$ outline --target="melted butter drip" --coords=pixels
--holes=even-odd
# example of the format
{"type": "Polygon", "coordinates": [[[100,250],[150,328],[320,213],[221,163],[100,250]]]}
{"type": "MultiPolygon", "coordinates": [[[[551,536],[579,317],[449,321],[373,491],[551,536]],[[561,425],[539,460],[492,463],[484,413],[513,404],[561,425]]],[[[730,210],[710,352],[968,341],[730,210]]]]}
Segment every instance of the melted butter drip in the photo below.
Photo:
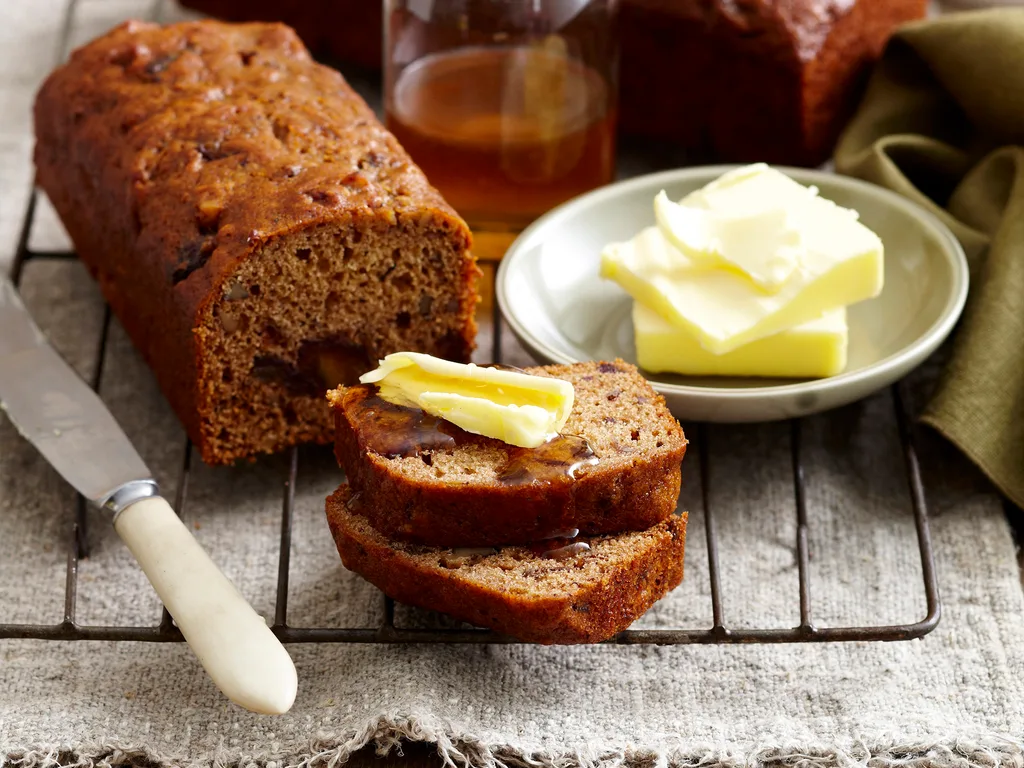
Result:
{"type": "Polygon", "coordinates": [[[591,550],[589,542],[580,539],[578,529],[570,529],[536,542],[527,547],[532,553],[546,559],[563,560],[586,554],[591,550]],[[558,535],[560,534],[572,534],[570,535],[558,535]]]}
{"type": "MultiPolygon", "coordinates": [[[[588,554],[592,550],[588,541],[578,539],[579,533],[578,529],[571,529],[565,532],[570,536],[558,535],[546,538],[525,547],[533,554],[548,559],[561,561],[588,554]]],[[[446,555],[441,558],[441,564],[449,568],[455,568],[475,560],[497,554],[502,551],[502,547],[459,547],[452,549],[450,555],[446,555]]]]}
{"type": "MultiPolygon", "coordinates": [[[[437,450],[449,449],[473,440],[489,439],[471,435],[451,423],[433,416],[417,408],[392,404],[376,394],[377,388],[373,387],[374,393],[356,404],[355,420],[360,424],[360,435],[364,449],[388,458],[415,457],[437,450]]],[[[537,448],[508,447],[508,462],[498,473],[496,481],[509,485],[557,482],[567,477],[573,481],[581,469],[598,463],[598,458],[585,438],[571,435],[558,435],[537,448]]]]}
{"type": "Polygon", "coordinates": [[[356,420],[360,425],[359,433],[365,449],[387,458],[414,457],[431,451],[455,447],[469,437],[463,430],[443,420],[426,413],[420,409],[392,404],[374,394],[361,400],[357,406],[356,420]]]}
{"type": "Polygon", "coordinates": [[[575,481],[579,469],[597,464],[598,458],[589,444],[584,438],[571,435],[558,435],[537,448],[510,448],[508,463],[499,473],[497,478],[499,482],[510,485],[554,482],[566,476],[575,481]]]}
{"type": "Polygon", "coordinates": [[[591,549],[589,543],[580,541],[566,545],[562,547],[544,552],[543,557],[549,559],[560,560],[564,560],[581,555],[587,554],[591,549]]]}

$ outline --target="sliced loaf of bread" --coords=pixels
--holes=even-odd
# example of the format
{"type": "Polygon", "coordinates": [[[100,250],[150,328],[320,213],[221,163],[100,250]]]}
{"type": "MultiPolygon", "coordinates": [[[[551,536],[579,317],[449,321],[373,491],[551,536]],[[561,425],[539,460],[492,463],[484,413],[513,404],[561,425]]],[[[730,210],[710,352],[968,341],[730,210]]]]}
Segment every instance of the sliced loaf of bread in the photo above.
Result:
{"type": "Polygon", "coordinates": [[[437,546],[486,546],[533,542],[576,529],[586,536],[652,528],[674,512],[680,488],[680,466],[688,441],[663,400],[631,364],[618,360],[529,368],[526,373],[568,379],[575,387],[575,403],[561,436],[536,449],[518,448],[494,439],[472,435],[414,409],[391,405],[378,398],[373,384],[341,388],[328,393],[336,415],[336,453],[352,487],[362,498],[362,513],[384,536],[437,546]]]}
{"type": "Polygon", "coordinates": [[[399,602],[439,611],[478,626],[487,627],[525,641],[547,644],[593,643],[606,640],[627,627],[682,580],[687,514],[671,515],[649,530],[578,539],[568,545],[563,540],[529,546],[512,546],[486,551],[418,545],[391,539],[378,531],[362,513],[366,508],[345,484],[326,500],[328,522],[344,564],[399,602]]]}
{"type": "Polygon", "coordinates": [[[362,99],[335,70],[316,63],[291,29],[279,24],[229,24],[204,20],[165,25],[128,21],[77,50],[43,83],[35,103],[36,181],[52,202],[80,255],[207,464],[225,464],[307,442],[330,442],[333,419],[322,398],[329,387],[354,382],[374,359],[407,348],[462,362],[474,349],[477,266],[470,251],[471,233],[362,99]]]}

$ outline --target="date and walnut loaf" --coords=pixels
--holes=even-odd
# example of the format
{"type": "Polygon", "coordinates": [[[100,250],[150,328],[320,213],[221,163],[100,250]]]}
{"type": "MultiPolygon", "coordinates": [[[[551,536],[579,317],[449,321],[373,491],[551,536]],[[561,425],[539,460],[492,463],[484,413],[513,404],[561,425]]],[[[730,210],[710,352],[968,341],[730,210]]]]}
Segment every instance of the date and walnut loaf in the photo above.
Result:
{"type": "Polygon", "coordinates": [[[525,373],[561,378],[574,384],[574,405],[560,436],[537,448],[519,448],[492,438],[474,435],[415,409],[392,405],[377,397],[373,384],[334,390],[328,394],[336,414],[336,452],[361,511],[377,530],[388,537],[437,546],[486,546],[536,542],[577,528],[585,536],[646,529],[659,524],[675,512],[680,490],[681,466],[687,443],[682,429],[663,400],[631,364],[619,360],[528,368],[525,373]]]}
{"type": "Polygon", "coordinates": [[[78,251],[207,462],[224,463],[308,441],[330,441],[334,426],[323,396],[328,387],[350,382],[389,352],[412,349],[463,362],[473,350],[477,268],[471,255],[469,230],[339,74],[312,61],[296,34],[280,24],[232,25],[205,20],[164,27],[130,21],[76,51],[41,87],[35,106],[37,180],[58,211],[78,251]]]}

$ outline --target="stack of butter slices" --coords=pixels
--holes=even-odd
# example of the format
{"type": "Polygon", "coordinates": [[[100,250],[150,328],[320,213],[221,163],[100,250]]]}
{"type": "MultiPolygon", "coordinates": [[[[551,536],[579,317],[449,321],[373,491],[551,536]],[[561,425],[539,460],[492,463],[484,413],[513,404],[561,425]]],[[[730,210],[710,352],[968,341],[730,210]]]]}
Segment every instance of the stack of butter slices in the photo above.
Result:
{"type": "Polygon", "coordinates": [[[773,168],[758,164],[735,169],[676,203],[661,192],[654,201],[656,226],[645,228],[630,241],[607,245],[601,256],[601,274],[622,286],[634,299],[633,316],[638,362],[647,371],[699,375],[786,377],[827,377],[846,368],[848,339],[846,306],[879,295],[883,285],[883,246],[881,240],[858,220],[857,212],[839,206],[773,168]]]}
{"type": "Polygon", "coordinates": [[[677,512],[681,463],[687,446],[683,431],[660,397],[632,366],[620,360],[526,369],[459,364],[416,353],[394,353],[354,386],[333,390],[328,396],[336,417],[336,453],[348,479],[327,501],[327,517],[343,562],[396,600],[436,611],[528,641],[544,643],[601,642],[627,627],[682,579],[686,514],[677,512]]]}

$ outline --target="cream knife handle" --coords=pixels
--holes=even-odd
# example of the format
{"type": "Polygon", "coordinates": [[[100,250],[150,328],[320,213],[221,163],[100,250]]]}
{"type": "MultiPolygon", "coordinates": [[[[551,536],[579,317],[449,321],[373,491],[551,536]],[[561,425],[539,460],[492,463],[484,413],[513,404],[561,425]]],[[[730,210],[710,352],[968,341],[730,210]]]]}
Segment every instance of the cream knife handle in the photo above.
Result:
{"type": "Polygon", "coordinates": [[[213,562],[165,500],[157,495],[139,500],[119,512],[114,521],[115,529],[133,554],[195,654],[217,687],[230,699],[246,709],[263,714],[281,714],[289,710],[295,699],[297,688],[296,670],[290,656],[264,621],[213,562]]]}

